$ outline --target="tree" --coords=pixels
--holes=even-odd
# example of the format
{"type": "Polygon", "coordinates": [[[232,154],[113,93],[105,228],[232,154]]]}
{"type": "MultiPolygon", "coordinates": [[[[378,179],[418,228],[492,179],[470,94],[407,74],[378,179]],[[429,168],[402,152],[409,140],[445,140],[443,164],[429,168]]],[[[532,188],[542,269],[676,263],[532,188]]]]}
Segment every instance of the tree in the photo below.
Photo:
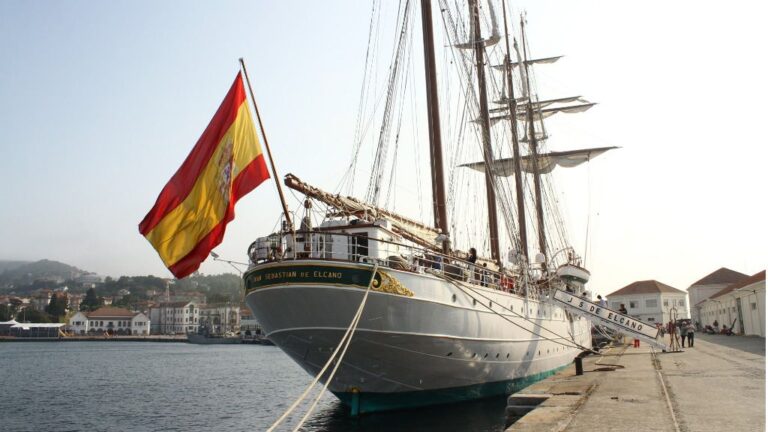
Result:
{"type": "Polygon", "coordinates": [[[220,304],[229,303],[231,300],[229,296],[223,294],[217,293],[212,293],[214,294],[209,294],[206,296],[206,300],[207,304],[213,305],[214,304],[220,304]]]}
{"type": "Polygon", "coordinates": [[[54,293],[51,298],[49,304],[46,309],[46,312],[52,317],[52,321],[58,322],[60,317],[66,314],[66,310],[67,304],[66,299],[64,295],[58,295],[54,293]]]}
{"type": "Polygon", "coordinates": [[[9,321],[14,318],[16,310],[16,308],[11,304],[4,304],[0,305],[0,321],[9,321]]]}
{"type": "Polygon", "coordinates": [[[80,311],[92,311],[97,309],[103,305],[103,298],[97,297],[96,293],[94,288],[89,288],[86,293],[85,297],[82,301],[80,305],[80,311]]]}
{"type": "Polygon", "coordinates": [[[17,314],[16,320],[20,322],[45,323],[50,323],[50,319],[47,314],[30,308],[26,308],[17,314]]]}

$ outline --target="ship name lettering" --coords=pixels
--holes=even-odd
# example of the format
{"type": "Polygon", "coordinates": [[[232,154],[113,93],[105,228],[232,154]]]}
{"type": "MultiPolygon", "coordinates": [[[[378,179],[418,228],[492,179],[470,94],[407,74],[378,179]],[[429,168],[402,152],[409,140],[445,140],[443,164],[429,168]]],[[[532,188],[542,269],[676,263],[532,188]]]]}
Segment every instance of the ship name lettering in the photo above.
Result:
{"type": "Polygon", "coordinates": [[[264,279],[269,280],[284,278],[296,277],[297,273],[294,271],[279,271],[281,272],[268,273],[264,274],[264,279]]]}
{"type": "Polygon", "coordinates": [[[313,271],[313,276],[317,278],[338,279],[342,279],[342,273],[340,272],[322,271],[313,271]]]}

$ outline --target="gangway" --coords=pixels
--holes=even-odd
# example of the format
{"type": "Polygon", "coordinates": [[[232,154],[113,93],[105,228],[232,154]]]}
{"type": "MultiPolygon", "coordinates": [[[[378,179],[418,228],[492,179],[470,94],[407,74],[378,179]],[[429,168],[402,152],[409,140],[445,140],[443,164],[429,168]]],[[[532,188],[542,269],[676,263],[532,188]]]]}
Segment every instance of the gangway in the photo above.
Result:
{"type": "Polygon", "coordinates": [[[663,343],[663,339],[659,339],[659,331],[656,327],[635,319],[619,312],[608,308],[602,307],[583,298],[561,290],[555,290],[552,299],[566,310],[572,313],[583,317],[589,320],[596,325],[601,325],[644,341],[650,345],[662,350],[667,351],[667,345],[663,343]]]}

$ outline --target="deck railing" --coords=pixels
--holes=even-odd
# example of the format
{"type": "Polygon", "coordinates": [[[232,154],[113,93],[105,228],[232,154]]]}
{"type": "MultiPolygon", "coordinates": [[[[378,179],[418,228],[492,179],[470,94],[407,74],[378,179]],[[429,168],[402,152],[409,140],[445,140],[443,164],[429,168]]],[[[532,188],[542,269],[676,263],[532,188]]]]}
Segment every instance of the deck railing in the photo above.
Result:
{"type": "Polygon", "coordinates": [[[520,274],[507,271],[495,271],[479,263],[473,263],[457,257],[445,255],[429,249],[374,238],[359,234],[318,231],[296,231],[295,236],[295,247],[291,236],[271,235],[267,241],[253,242],[248,252],[252,265],[275,261],[309,259],[348,262],[377,263],[381,267],[416,273],[430,273],[450,280],[466,282],[477,286],[524,295],[539,297],[540,291],[535,283],[529,283],[526,291],[524,281],[520,274]]]}

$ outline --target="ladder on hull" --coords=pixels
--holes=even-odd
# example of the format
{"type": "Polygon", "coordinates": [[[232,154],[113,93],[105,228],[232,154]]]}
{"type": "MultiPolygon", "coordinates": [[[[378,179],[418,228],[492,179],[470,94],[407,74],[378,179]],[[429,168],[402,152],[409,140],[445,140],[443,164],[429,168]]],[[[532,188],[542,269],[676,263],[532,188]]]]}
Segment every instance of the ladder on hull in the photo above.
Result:
{"type": "Polygon", "coordinates": [[[569,312],[583,317],[589,320],[596,325],[601,325],[644,341],[650,345],[662,350],[667,351],[667,345],[661,341],[664,339],[658,339],[659,334],[659,330],[653,326],[633,318],[611,309],[602,307],[585,299],[561,290],[555,290],[551,300],[569,312]]]}

